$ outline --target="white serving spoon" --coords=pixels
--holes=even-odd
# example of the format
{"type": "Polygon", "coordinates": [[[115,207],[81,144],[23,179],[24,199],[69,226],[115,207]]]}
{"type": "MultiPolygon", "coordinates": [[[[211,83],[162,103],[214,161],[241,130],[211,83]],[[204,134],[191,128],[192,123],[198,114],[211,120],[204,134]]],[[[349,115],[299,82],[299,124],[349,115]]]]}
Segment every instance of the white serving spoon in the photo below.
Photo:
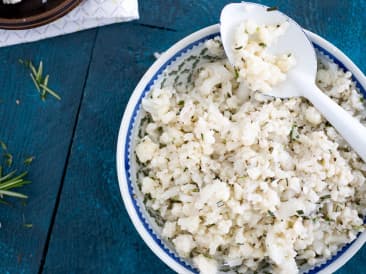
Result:
{"type": "Polygon", "coordinates": [[[296,60],[296,64],[287,74],[287,79],[283,82],[273,88],[270,92],[266,92],[267,95],[283,98],[303,96],[309,100],[337,130],[366,163],[366,128],[341,107],[321,91],[315,84],[315,80],[317,69],[317,61],[315,51],[310,41],[299,25],[289,17],[277,10],[272,10],[266,6],[258,4],[245,2],[234,4],[229,4],[222,9],[220,20],[220,29],[222,41],[229,62],[233,64],[233,45],[235,29],[245,20],[251,20],[258,24],[271,25],[289,21],[289,26],[284,35],[280,36],[277,42],[267,50],[274,54],[285,53],[289,53],[293,54],[296,60]]]}

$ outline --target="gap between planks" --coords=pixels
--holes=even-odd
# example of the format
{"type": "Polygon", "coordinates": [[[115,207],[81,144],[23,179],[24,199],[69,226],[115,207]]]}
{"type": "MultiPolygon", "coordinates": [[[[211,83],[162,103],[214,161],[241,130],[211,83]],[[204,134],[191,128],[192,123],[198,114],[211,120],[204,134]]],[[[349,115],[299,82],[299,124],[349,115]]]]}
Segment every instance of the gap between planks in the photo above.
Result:
{"type": "Polygon", "coordinates": [[[79,119],[80,110],[84,99],[85,89],[88,80],[90,68],[92,61],[96,42],[99,31],[97,27],[93,40],[93,46],[91,51],[84,82],[83,84],[82,91],[79,103],[76,114],[75,121],[72,132],[69,145],[67,154],[60,185],[56,198],[55,206],[52,213],[51,220],[47,234],[45,244],[43,250],[38,273],[39,274],[43,273],[45,263],[51,238],[54,225],[59,207],[60,199],[62,193],[65,177],[66,175],[74,139],[75,134],[79,119]]]}

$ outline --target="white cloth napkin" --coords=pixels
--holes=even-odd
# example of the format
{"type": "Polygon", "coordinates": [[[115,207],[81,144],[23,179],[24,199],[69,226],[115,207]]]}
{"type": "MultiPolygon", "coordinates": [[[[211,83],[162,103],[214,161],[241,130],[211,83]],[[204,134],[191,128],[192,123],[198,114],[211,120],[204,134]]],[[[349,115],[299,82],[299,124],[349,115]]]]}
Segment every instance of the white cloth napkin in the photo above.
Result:
{"type": "Polygon", "coordinates": [[[63,17],[49,24],[29,30],[0,30],[0,47],[22,43],[36,41],[42,39],[70,33],[86,29],[95,27],[119,22],[128,21],[139,18],[137,0],[83,0],[75,9],[63,17]]]}

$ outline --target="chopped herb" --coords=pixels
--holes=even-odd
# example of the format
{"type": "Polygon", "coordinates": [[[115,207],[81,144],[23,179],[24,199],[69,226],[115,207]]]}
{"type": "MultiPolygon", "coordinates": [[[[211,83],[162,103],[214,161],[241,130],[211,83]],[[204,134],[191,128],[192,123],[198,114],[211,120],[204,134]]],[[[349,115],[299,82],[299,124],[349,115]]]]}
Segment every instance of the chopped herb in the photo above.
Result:
{"type": "Polygon", "coordinates": [[[262,42],[261,43],[260,41],[259,46],[264,47],[266,47],[266,44],[262,42]]]}
{"type": "Polygon", "coordinates": [[[287,56],[288,58],[292,56],[292,54],[290,52],[287,56]]]}
{"type": "Polygon", "coordinates": [[[236,47],[235,50],[239,50],[243,48],[242,46],[238,46],[240,47],[236,47]]]}
{"type": "Polygon", "coordinates": [[[299,139],[299,134],[297,130],[297,128],[298,128],[296,124],[294,124],[291,128],[290,132],[289,136],[290,134],[290,140],[295,140],[299,139]]]}
{"type": "Polygon", "coordinates": [[[365,229],[365,225],[354,225],[351,227],[355,230],[361,231],[365,229]]]}
{"type": "Polygon", "coordinates": [[[235,79],[238,79],[239,75],[239,71],[238,68],[234,67],[235,79]]]}
{"type": "Polygon", "coordinates": [[[5,153],[4,156],[6,159],[6,165],[7,163],[8,167],[12,167],[11,166],[13,162],[13,158],[12,154],[8,153],[5,153]]]}
{"type": "MultiPolygon", "coordinates": [[[[27,175],[27,171],[20,174],[16,175],[16,170],[14,170],[5,175],[1,177],[0,178],[0,201],[4,201],[1,199],[5,196],[14,197],[24,199],[25,199],[29,198],[25,195],[14,191],[11,189],[21,187],[26,184],[31,183],[23,178],[27,175]]],[[[2,167],[0,165],[0,171],[2,171],[2,167]]]]}
{"type": "Polygon", "coordinates": [[[29,156],[31,157],[27,157],[24,161],[24,165],[30,165],[33,161],[35,158],[34,156],[29,156]]]}
{"type": "Polygon", "coordinates": [[[304,214],[304,211],[302,210],[297,210],[297,212],[296,210],[297,214],[302,215],[304,214]]]}
{"type": "Polygon", "coordinates": [[[272,7],[268,7],[267,9],[268,13],[269,11],[273,11],[278,10],[278,7],[274,6],[272,7]]]}
{"type": "Polygon", "coordinates": [[[43,76],[44,69],[43,68],[43,63],[41,60],[38,66],[38,69],[35,68],[33,64],[30,60],[25,60],[19,59],[19,63],[23,64],[24,66],[30,70],[30,76],[33,82],[35,87],[40,94],[40,96],[43,101],[45,100],[47,95],[49,94],[56,98],[56,99],[61,100],[61,97],[54,91],[48,87],[49,78],[49,74],[44,77],[43,76]]]}
{"type": "Polygon", "coordinates": [[[183,105],[184,107],[184,100],[182,100],[178,102],[178,105],[182,107],[183,105]]]}
{"type": "Polygon", "coordinates": [[[322,201],[326,199],[327,199],[331,198],[331,195],[329,194],[327,195],[321,196],[320,199],[322,201]]]}
{"type": "Polygon", "coordinates": [[[224,203],[223,201],[219,201],[216,203],[217,207],[221,207],[225,204],[224,203]]]}
{"type": "Polygon", "coordinates": [[[271,217],[275,217],[275,215],[272,211],[268,210],[268,213],[271,217]]]}
{"type": "Polygon", "coordinates": [[[0,140],[0,144],[3,150],[3,151],[7,151],[7,146],[4,142],[0,140]]]}
{"type": "Polygon", "coordinates": [[[201,139],[204,140],[204,136],[202,132],[201,135],[201,139]]]}

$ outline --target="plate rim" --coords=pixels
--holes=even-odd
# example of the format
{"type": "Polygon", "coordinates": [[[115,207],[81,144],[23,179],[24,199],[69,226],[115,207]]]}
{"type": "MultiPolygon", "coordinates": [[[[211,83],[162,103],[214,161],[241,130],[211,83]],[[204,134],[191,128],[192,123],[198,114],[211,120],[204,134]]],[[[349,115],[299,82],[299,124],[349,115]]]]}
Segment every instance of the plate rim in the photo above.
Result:
{"type": "MultiPolygon", "coordinates": [[[[119,186],[123,202],[129,216],[135,228],[144,241],[157,257],[172,269],[179,273],[193,273],[181,265],[163,250],[145,227],[136,210],[128,185],[128,174],[126,169],[125,156],[126,142],[130,123],[133,118],[134,111],[139,99],[143,93],[146,87],[160,68],[177,54],[181,50],[187,47],[191,44],[207,36],[220,32],[219,24],[216,24],[203,28],[185,37],[174,44],[153,63],[145,73],[138,83],[131,95],[123,115],[118,135],[116,155],[117,173],[119,186]]],[[[330,42],[318,35],[310,31],[304,30],[310,40],[319,46],[341,62],[343,66],[352,72],[352,76],[360,83],[362,89],[366,91],[366,77],[358,67],[341,51],[330,42]]],[[[324,264],[318,267],[325,267],[316,273],[330,273],[335,271],[345,264],[362,246],[366,240],[366,230],[353,241],[349,245],[344,252],[337,256],[338,253],[329,258],[324,264]]]]}
{"type": "MultiPolygon", "coordinates": [[[[84,0],[63,0],[60,4],[56,6],[51,9],[36,15],[28,16],[21,18],[16,18],[12,19],[6,18],[0,18],[0,29],[12,30],[16,30],[27,29],[36,27],[41,26],[54,21],[65,15],[71,11],[80,4],[84,0]]],[[[27,0],[22,0],[25,1],[27,0]]]]}

